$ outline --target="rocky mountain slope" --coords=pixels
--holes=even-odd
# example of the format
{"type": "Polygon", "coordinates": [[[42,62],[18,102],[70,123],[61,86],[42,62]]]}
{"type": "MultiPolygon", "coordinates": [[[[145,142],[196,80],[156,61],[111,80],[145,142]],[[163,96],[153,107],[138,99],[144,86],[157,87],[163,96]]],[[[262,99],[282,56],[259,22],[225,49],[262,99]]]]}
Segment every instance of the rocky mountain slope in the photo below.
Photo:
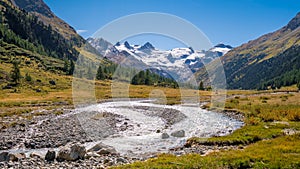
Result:
{"type": "Polygon", "coordinates": [[[82,45],[85,41],[82,37],[77,34],[73,27],[72,27],[64,21],[56,16],[51,10],[44,2],[43,0],[11,0],[12,4],[38,17],[40,21],[41,21],[46,25],[51,25],[51,26],[54,30],[58,32],[65,38],[69,40],[74,44],[78,46],[82,45]]]}
{"type": "MultiPolygon", "coordinates": [[[[239,89],[265,89],[269,87],[276,88],[297,83],[300,79],[299,66],[299,60],[300,30],[300,13],[298,13],[286,26],[274,32],[262,36],[255,40],[250,41],[230,51],[221,58],[226,75],[228,88],[239,89]]],[[[196,73],[199,79],[207,82],[208,78],[204,69],[203,69],[196,73]]]]}

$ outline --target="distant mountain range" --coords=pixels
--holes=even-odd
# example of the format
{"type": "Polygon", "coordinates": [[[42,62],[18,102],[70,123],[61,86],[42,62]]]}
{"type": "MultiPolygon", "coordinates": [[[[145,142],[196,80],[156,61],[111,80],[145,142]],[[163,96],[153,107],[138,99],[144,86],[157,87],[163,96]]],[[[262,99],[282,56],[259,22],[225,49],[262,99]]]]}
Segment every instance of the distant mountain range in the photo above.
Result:
{"type": "MultiPolygon", "coordinates": [[[[300,13],[298,13],[286,26],[274,32],[262,36],[255,40],[250,41],[230,51],[221,58],[225,70],[228,88],[235,89],[256,89],[279,88],[282,86],[289,86],[300,82],[300,13]]],[[[195,73],[199,80],[204,80],[208,85],[209,79],[204,68],[195,73]]]]}
{"type": "Polygon", "coordinates": [[[159,71],[166,72],[174,78],[179,79],[185,82],[191,75],[191,74],[197,71],[206,64],[210,62],[216,58],[222,56],[228,52],[233,48],[229,45],[219,44],[207,51],[197,51],[191,48],[176,48],[169,50],[162,50],[155,48],[149,41],[143,45],[131,45],[126,41],[122,44],[118,42],[118,43],[114,45],[107,41],[101,38],[95,39],[89,38],[87,41],[95,48],[105,57],[114,62],[118,64],[122,64],[128,66],[133,66],[137,68],[144,69],[155,69],[159,71]]]}

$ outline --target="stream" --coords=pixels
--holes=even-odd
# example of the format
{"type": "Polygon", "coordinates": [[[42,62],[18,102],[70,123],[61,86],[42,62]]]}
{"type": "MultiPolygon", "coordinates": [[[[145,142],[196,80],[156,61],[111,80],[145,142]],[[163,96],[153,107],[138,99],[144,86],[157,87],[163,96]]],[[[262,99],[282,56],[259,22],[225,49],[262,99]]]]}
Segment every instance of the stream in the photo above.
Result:
{"type": "MultiPolygon", "coordinates": [[[[234,119],[219,113],[209,111],[199,108],[199,105],[178,105],[170,106],[155,104],[150,100],[135,100],[133,101],[111,101],[83,107],[70,111],[69,113],[53,117],[53,116],[44,119],[29,127],[26,131],[26,139],[35,139],[38,135],[40,139],[46,135],[51,138],[51,132],[65,132],[61,139],[73,134],[79,129],[72,124],[74,120],[70,121],[71,117],[76,117],[79,122],[76,126],[80,123],[80,128],[85,130],[77,133],[84,133],[85,135],[76,136],[80,138],[87,137],[91,141],[82,141],[86,147],[88,149],[100,142],[107,145],[114,147],[120,155],[135,157],[143,154],[160,153],[167,152],[172,148],[184,145],[187,139],[191,137],[197,137],[208,138],[214,136],[224,136],[243,126],[243,122],[234,119]],[[62,127],[55,126],[65,119],[63,127],[67,127],[71,131],[64,131],[62,127]],[[173,135],[179,131],[183,131],[185,135],[177,136],[173,135]],[[55,131],[55,129],[62,129],[62,131],[55,131]],[[46,127],[52,125],[50,129],[46,127]],[[162,135],[167,136],[162,139],[162,135]],[[68,125],[73,125],[69,128],[68,125]]],[[[16,147],[8,150],[10,152],[24,152],[27,156],[32,152],[36,152],[42,155],[46,153],[49,148],[45,147],[39,148],[27,148],[15,146],[16,147]]],[[[58,151],[58,147],[53,146],[54,150],[58,151]]],[[[51,139],[45,138],[44,143],[51,139]]]]}
{"type": "MultiPolygon", "coordinates": [[[[170,106],[155,104],[148,100],[141,100],[137,101],[124,101],[110,102],[99,104],[77,109],[78,117],[83,127],[87,126],[90,127],[91,125],[82,124],[91,118],[87,116],[82,117],[82,112],[89,112],[93,111],[113,113],[125,117],[126,121],[120,121],[117,125],[119,128],[122,124],[126,124],[131,127],[126,130],[113,133],[113,134],[100,140],[104,144],[112,146],[119,152],[124,155],[130,155],[135,154],[137,155],[145,153],[168,152],[169,149],[174,147],[183,146],[188,138],[194,137],[199,137],[208,138],[214,136],[222,136],[230,134],[233,131],[243,126],[243,122],[238,121],[219,113],[216,113],[199,108],[199,105],[180,105],[170,106]],[[186,133],[184,137],[174,137],[170,134],[174,132],[182,130],[186,133]],[[162,139],[162,133],[168,134],[170,138],[162,139]]],[[[88,129],[86,129],[87,133],[93,135],[96,131],[88,129]]],[[[89,143],[90,146],[100,141],[95,139],[95,142],[89,143]]]]}

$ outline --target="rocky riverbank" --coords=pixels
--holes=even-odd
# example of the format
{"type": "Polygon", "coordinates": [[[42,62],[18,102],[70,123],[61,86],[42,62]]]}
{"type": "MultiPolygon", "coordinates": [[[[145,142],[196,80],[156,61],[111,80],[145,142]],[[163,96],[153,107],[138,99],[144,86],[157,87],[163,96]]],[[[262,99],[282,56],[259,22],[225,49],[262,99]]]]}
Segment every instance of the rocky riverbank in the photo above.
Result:
{"type": "MultiPolygon", "coordinates": [[[[162,151],[150,152],[146,152],[138,155],[130,151],[121,154],[113,147],[100,143],[102,139],[108,137],[122,137],[122,134],[127,133],[131,135],[139,137],[140,136],[134,132],[139,131],[142,133],[153,133],[161,135],[160,139],[169,142],[177,138],[181,138],[186,137],[186,132],[180,128],[169,130],[169,128],[173,128],[176,124],[189,118],[180,111],[172,108],[152,107],[136,105],[132,107],[122,107],[123,112],[131,109],[140,112],[151,119],[159,117],[162,121],[163,125],[161,130],[150,128],[144,128],[143,122],[139,123],[117,113],[106,112],[105,109],[98,109],[94,107],[93,111],[81,110],[81,112],[71,109],[42,110],[29,112],[27,116],[36,115],[29,119],[20,118],[14,125],[0,130],[0,168],[97,168],[105,168],[109,166],[131,163],[137,160],[145,160],[152,157],[156,157],[158,153],[166,152],[177,155],[181,155],[191,153],[196,153],[204,155],[212,151],[227,150],[225,149],[240,148],[227,146],[220,147],[199,145],[187,147],[182,144],[178,147],[169,148],[161,147],[162,151]],[[76,144],[73,151],[71,146],[76,144]],[[95,147],[91,148],[90,144],[95,147]],[[100,142],[94,143],[99,140],[100,142]]],[[[5,120],[10,120],[8,116],[5,120]]]]}
{"type": "Polygon", "coordinates": [[[22,168],[26,169],[43,168],[51,168],[55,169],[60,168],[106,168],[110,166],[117,165],[126,164],[131,163],[136,160],[144,160],[140,159],[125,157],[119,155],[114,148],[102,144],[98,144],[89,150],[86,150],[84,146],[80,144],[76,143],[72,144],[69,143],[61,148],[58,152],[52,150],[48,150],[47,154],[44,156],[38,153],[34,152],[30,153],[30,157],[26,157],[24,153],[12,153],[4,152],[0,153],[0,168],[6,169],[11,168],[22,168]]]}

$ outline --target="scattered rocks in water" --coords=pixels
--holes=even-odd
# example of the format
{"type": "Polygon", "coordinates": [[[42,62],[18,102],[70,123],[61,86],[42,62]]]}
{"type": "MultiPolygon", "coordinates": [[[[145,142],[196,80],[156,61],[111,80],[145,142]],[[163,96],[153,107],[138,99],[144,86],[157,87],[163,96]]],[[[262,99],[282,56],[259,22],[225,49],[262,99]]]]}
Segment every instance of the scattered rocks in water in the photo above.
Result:
{"type": "Polygon", "coordinates": [[[80,159],[84,159],[85,153],[86,155],[86,150],[84,146],[77,143],[75,144],[68,144],[59,150],[58,155],[56,159],[58,160],[56,161],[65,161],[63,160],[70,161],[75,161],[80,159]]]}
{"type": "Polygon", "coordinates": [[[175,131],[171,133],[171,136],[176,137],[185,137],[185,131],[183,130],[177,130],[179,131],[175,131]]]}
{"type": "Polygon", "coordinates": [[[170,137],[167,133],[162,133],[161,137],[162,139],[166,139],[170,137]]]}
{"type": "Polygon", "coordinates": [[[49,162],[54,161],[56,157],[56,152],[53,150],[48,150],[45,156],[45,160],[49,162]]]}

